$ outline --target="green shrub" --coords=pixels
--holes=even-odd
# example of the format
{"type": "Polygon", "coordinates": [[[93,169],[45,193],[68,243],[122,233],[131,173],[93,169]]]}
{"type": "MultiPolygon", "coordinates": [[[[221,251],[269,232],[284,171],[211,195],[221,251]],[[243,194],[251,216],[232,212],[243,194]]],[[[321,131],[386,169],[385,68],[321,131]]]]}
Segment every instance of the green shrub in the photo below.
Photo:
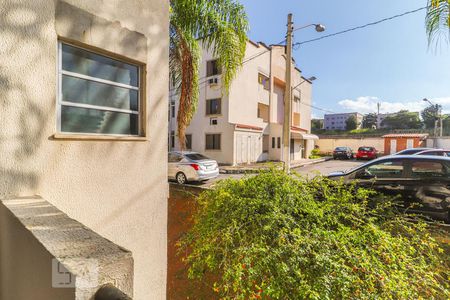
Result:
{"type": "Polygon", "coordinates": [[[229,299],[445,299],[449,299],[448,275],[443,274],[438,244],[429,234],[427,225],[422,222],[411,222],[403,216],[395,213],[395,207],[387,200],[371,191],[318,177],[309,181],[285,175],[282,171],[272,170],[240,180],[229,179],[219,182],[214,189],[202,193],[198,199],[199,207],[193,228],[180,242],[181,252],[185,254],[184,261],[189,265],[189,278],[206,281],[215,278],[211,285],[220,298],[229,299]],[[439,266],[442,273],[436,271],[439,266]]]}
{"type": "Polygon", "coordinates": [[[322,156],[321,157],[319,148],[316,148],[312,150],[310,155],[309,158],[310,159],[314,159],[321,158],[322,156]]]}

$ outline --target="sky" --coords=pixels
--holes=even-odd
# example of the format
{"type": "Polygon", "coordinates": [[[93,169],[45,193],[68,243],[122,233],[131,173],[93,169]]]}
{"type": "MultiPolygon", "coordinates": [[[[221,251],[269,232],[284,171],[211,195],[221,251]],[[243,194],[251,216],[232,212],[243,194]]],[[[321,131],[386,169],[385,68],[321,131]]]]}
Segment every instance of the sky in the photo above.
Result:
{"type": "MultiPolygon", "coordinates": [[[[420,111],[428,105],[421,99],[426,98],[435,103],[442,104],[444,113],[450,113],[450,44],[444,40],[437,46],[429,47],[425,29],[425,10],[360,30],[302,45],[295,50],[293,54],[297,64],[305,77],[317,76],[313,89],[313,101],[314,105],[325,110],[313,109],[313,117],[322,117],[324,113],[335,112],[353,112],[368,113],[377,111],[377,102],[381,103],[381,113],[395,112],[402,109],[413,111],[420,111]]],[[[268,44],[277,43],[285,38],[286,33],[287,13],[293,13],[294,28],[317,22],[326,26],[326,32],[318,33],[311,27],[295,32],[294,42],[300,42],[375,21],[428,5],[426,0],[378,0],[374,1],[326,0],[240,0],[247,12],[250,23],[249,38],[254,41],[262,41],[268,44]]]]}

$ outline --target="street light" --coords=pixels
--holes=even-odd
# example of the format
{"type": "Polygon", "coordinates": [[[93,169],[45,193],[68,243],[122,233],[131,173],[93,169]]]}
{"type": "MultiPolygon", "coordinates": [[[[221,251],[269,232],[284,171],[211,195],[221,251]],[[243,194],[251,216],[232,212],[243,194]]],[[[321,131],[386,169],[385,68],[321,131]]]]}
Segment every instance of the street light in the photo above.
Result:
{"type": "Polygon", "coordinates": [[[316,31],[319,32],[324,32],[326,28],[325,27],[323,24],[310,24],[294,29],[293,32],[306,28],[314,26],[316,31]]]}
{"type": "Polygon", "coordinates": [[[307,81],[310,82],[315,81],[317,78],[314,76],[311,77],[307,79],[304,79],[304,80],[294,87],[291,89],[293,90],[297,88],[305,82],[307,81]]]}
{"type": "Polygon", "coordinates": [[[438,119],[439,121],[439,127],[440,129],[439,136],[443,137],[442,136],[443,132],[442,123],[442,117],[439,106],[440,105],[432,103],[429,99],[425,98],[423,100],[424,102],[428,102],[430,105],[435,107],[435,115],[434,132],[434,136],[437,137],[437,133],[438,119]]]}

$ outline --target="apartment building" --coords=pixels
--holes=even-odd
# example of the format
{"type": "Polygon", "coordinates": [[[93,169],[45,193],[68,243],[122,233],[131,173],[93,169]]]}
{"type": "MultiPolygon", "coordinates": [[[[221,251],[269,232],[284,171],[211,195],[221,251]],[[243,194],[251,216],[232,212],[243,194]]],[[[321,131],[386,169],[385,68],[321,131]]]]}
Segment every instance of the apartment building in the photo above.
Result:
{"type": "Polygon", "coordinates": [[[362,124],[363,116],[362,114],[355,112],[351,113],[345,113],[329,114],[325,114],[324,117],[324,129],[329,130],[346,130],[346,123],[347,119],[353,116],[356,118],[357,122],[357,129],[360,129],[362,124]]]}
{"type": "MultiPolygon", "coordinates": [[[[285,62],[285,46],[276,45],[268,46],[262,43],[255,43],[248,40],[245,60],[241,70],[232,84],[227,95],[222,89],[220,72],[210,51],[204,49],[200,71],[200,94],[197,112],[186,132],[186,149],[202,153],[216,160],[220,163],[236,165],[264,161],[278,161],[282,159],[282,132],[284,117],[285,62]]],[[[314,140],[319,137],[310,134],[311,122],[311,103],[312,83],[303,77],[299,68],[293,68],[292,77],[292,87],[299,86],[293,91],[292,107],[291,140],[291,160],[297,160],[308,157],[310,152],[314,147],[314,140]]],[[[178,96],[175,92],[171,97],[169,117],[169,150],[180,150],[176,134],[177,130],[176,118],[178,106],[178,96]]]]}

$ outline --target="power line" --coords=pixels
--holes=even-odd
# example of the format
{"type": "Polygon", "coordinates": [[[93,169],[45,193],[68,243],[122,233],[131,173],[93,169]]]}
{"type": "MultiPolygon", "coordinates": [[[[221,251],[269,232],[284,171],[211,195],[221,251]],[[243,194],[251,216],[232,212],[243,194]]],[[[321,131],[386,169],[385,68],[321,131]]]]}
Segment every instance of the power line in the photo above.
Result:
{"type": "Polygon", "coordinates": [[[323,109],[319,107],[306,103],[302,102],[299,102],[302,104],[308,106],[317,110],[319,110],[325,112],[334,114],[335,112],[329,110],[323,109]]]}
{"type": "Polygon", "coordinates": [[[348,29],[334,33],[330,34],[317,38],[300,42],[298,42],[293,45],[294,47],[313,42],[317,41],[331,37],[354,31],[365,28],[371,26],[377,25],[384,22],[388,21],[405,16],[411,14],[421,11],[428,8],[428,6],[426,6],[413,10],[409,11],[399,14],[386,18],[373,22],[365,24],[365,25],[358,26],[348,29]]]}
{"type": "MultiPolygon", "coordinates": [[[[428,8],[427,6],[413,10],[409,11],[386,18],[373,22],[363,25],[355,27],[345,30],[330,34],[317,38],[300,42],[294,43],[293,46],[296,47],[304,44],[313,42],[327,38],[335,36],[365,28],[371,26],[375,25],[397,18],[412,14],[428,8]]],[[[255,59],[266,53],[271,51],[270,49],[266,49],[266,50],[252,56],[246,59],[244,59],[241,65],[243,65],[254,59],[255,59]]],[[[204,79],[210,76],[205,76],[198,79],[200,80],[204,79]]],[[[287,40],[285,39],[277,44],[282,44],[287,40]]],[[[173,88],[168,90],[171,91],[177,88],[173,88]]],[[[201,83],[200,82],[199,87],[201,83]]]]}

